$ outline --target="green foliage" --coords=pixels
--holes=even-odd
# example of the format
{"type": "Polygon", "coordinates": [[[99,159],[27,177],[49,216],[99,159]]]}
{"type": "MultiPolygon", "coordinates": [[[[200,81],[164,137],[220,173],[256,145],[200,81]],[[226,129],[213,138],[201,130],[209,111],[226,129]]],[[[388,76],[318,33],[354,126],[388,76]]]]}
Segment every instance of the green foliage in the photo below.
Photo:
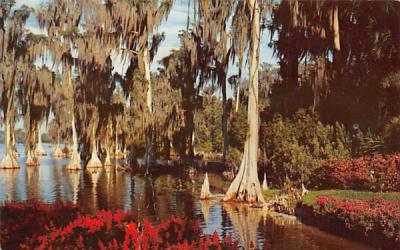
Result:
{"type": "Polygon", "coordinates": [[[384,147],[384,145],[382,137],[378,135],[374,134],[369,130],[365,133],[361,132],[357,133],[357,140],[355,141],[359,142],[359,148],[357,148],[357,152],[353,152],[353,157],[358,156],[370,155],[383,153],[384,147]]]}
{"type": "Polygon", "coordinates": [[[261,148],[266,156],[267,172],[270,178],[276,181],[278,185],[282,185],[287,176],[294,184],[304,183],[308,183],[310,175],[319,165],[322,160],[330,156],[335,156],[339,158],[346,158],[350,156],[349,143],[349,137],[343,125],[337,123],[334,125],[323,125],[316,114],[306,110],[301,109],[290,118],[284,118],[280,115],[275,115],[272,121],[262,125],[262,130],[263,138],[261,138],[261,148]]]}
{"type": "Polygon", "coordinates": [[[233,114],[229,124],[228,130],[228,134],[229,146],[240,150],[243,151],[243,146],[246,139],[247,128],[248,126],[246,107],[242,105],[239,109],[237,113],[233,114]]]}
{"type": "Polygon", "coordinates": [[[385,145],[385,150],[388,152],[393,152],[400,151],[400,116],[397,116],[392,119],[385,127],[383,133],[383,137],[385,145]]]}
{"type": "Polygon", "coordinates": [[[231,147],[228,152],[226,160],[228,164],[232,165],[235,169],[239,169],[241,163],[242,157],[242,151],[234,147],[231,147]]]}
{"type": "Polygon", "coordinates": [[[195,140],[196,150],[206,152],[222,152],[222,122],[221,118],[222,110],[222,103],[217,97],[207,94],[203,98],[203,109],[198,111],[195,116],[196,126],[195,132],[196,136],[195,140]]]}
{"type": "Polygon", "coordinates": [[[269,189],[265,191],[263,191],[264,200],[265,199],[266,201],[274,199],[277,195],[278,197],[281,191],[278,189],[269,189]]]}

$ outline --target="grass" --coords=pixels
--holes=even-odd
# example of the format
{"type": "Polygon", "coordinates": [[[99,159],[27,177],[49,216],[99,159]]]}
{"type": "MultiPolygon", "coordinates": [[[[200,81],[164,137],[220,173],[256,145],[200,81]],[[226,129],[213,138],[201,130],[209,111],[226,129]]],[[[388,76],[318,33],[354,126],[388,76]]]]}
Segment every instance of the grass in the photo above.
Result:
{"type": "Polygon", "coordinates": [[[385,200],[389,201],[400,200],[400,192],[371,192],[365,191],[345,190],[320,190],[316,191],[311,191],[306,195],[302,199],[303,204],[310,205],[312,206],[316,204],[316,198],[319,196],[331,196],[337,198],[352,200],[366,200],[370,199],[374,197],[381,197],[385,200]]]}
{"type": "Polygon", "coordinates": [[[275,196],[279,196],[279,194],[280,190],[278,189],[268,189],[267,191],[263,191],[263,195],[265,200],[267,201],[275,198],[275,196]]]}

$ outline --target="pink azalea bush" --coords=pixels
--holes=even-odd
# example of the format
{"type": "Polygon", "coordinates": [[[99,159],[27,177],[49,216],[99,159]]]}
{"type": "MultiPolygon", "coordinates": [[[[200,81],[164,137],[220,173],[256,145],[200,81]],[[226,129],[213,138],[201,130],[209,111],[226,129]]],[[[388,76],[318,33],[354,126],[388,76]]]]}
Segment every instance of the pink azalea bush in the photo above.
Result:
{"type": "Polygon", "coordinates": [[[374,198],[365,201],[359,200],[348,200],[331,197],[319,196],[316,201],[317,205],[314,211],[318,216],[333,217],[345,223],[345,225],[348,229],[352,229],[356,227],[363,229],[366,236],[373,231],[382,232],[386,238],[394,241],[400,244],[400,201],[386,201],[381,198],[374,198]]]}
{"type": "Polygon", "coordinates": [[[340,160],[335,158],[331,158],[324,161],[316,172],[315,177],[322,186],[320,188],[350,189],[359,190],[384,191],[400,191],[400,154],[395,154],[386,156],[378,155],[361,157],[356,159],[344,160],[340,160]]]}

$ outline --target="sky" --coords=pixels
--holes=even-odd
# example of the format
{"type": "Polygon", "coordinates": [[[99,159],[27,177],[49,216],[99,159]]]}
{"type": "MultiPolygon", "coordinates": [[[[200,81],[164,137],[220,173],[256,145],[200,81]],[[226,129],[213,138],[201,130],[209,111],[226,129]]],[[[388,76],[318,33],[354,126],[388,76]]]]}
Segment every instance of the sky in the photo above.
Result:
{"type": "MultiPolygon", "coordinates": [[[[187,0],[175,0],[168,19],[162,23],[158,30],[160,32],[164,32],[166,36],[160,47],[156,56],[151,66],[151,71],[156,71],[159,66],[158,61],[169,54],[172,49],[181,47],[178,36],[179,31],[186,28],[187,18],[187,0]]],[[[269,31],[264,30],[261,37],[260,58],[260,63],[267,62],[273,64],[277,64],[277,59],[273,57],[273,50],[267,46],[270,36],[269,31]]],[[[46,4],[47,0],[16,0],[15,8],[18,8],[24,4],[34,9],[46,4]]],[[[45,33],[38,26],[35,16],[31,15],[27,22],[27,28],[35,33],[45,33]]],[[[125,71],[127,66],[116,56],[113,60],[115,70],[122,74],[125,71]]],[[[237,67],[233,65],[229,67],[228,76],[235,74],[237,74],[237,67]]],[[[243,73],[243,78],[248,78],[248,65],[245,65],[243,73]]],[[[230,98],[233,94],[233,90],[228,87],[227,93],[230,98]]],[[[18,128],[23,126],[21,120],[17,125],[18,128]]]]}

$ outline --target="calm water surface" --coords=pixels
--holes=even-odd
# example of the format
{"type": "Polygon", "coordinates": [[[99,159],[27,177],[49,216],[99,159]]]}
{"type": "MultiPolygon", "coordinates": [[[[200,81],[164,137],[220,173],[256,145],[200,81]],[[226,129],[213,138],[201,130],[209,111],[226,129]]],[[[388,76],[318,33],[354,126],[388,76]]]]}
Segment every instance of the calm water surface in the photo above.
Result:
{"type": "MultiPolygon", "coordinates": [[[[371,247],[335,236],[303,224],[292,218],[269,215],[261,209],[249,209],[244,206],[220,203],[218,199],[209,201],[199,201],[199,193],[204,175],[200,174],[191,180],[188,176],[166,174],[147,178],[116,170],[112,168],[93,171],[68,171],[64,170],[69,159],[55,159],[49,156],[40,158],[40,167],[26,167],[24,163],[26,159],[22,145],[18,145],[18,150],[22,155],[18,158],[21,168],[16,170],[0,170],[0,202],[7,200],[20,200],[35,199],[50,203],[58,200],[79,202],[86,211],[92,212],[99,209],[118,208],[132,211],[139,221],[146,217],[156,224],[174,214],[187,218],[198,218],[205,233],[210,234],[216,231],[221,235],[232,234],[234,238],[239,239],[243,248],[247,249],[256,243],[259,248],[276,249],[372,249],[371,247]]],[[[211,189],[214,193],[223,193],[230,186],[219,175],[209,174],[211,189]]],[[[48,153],[52,152],[52,147],[45,144],[45,149],[48,153]]],[[[0,144],[0,157],[2,157],[4,147],[0,144]]]]}

